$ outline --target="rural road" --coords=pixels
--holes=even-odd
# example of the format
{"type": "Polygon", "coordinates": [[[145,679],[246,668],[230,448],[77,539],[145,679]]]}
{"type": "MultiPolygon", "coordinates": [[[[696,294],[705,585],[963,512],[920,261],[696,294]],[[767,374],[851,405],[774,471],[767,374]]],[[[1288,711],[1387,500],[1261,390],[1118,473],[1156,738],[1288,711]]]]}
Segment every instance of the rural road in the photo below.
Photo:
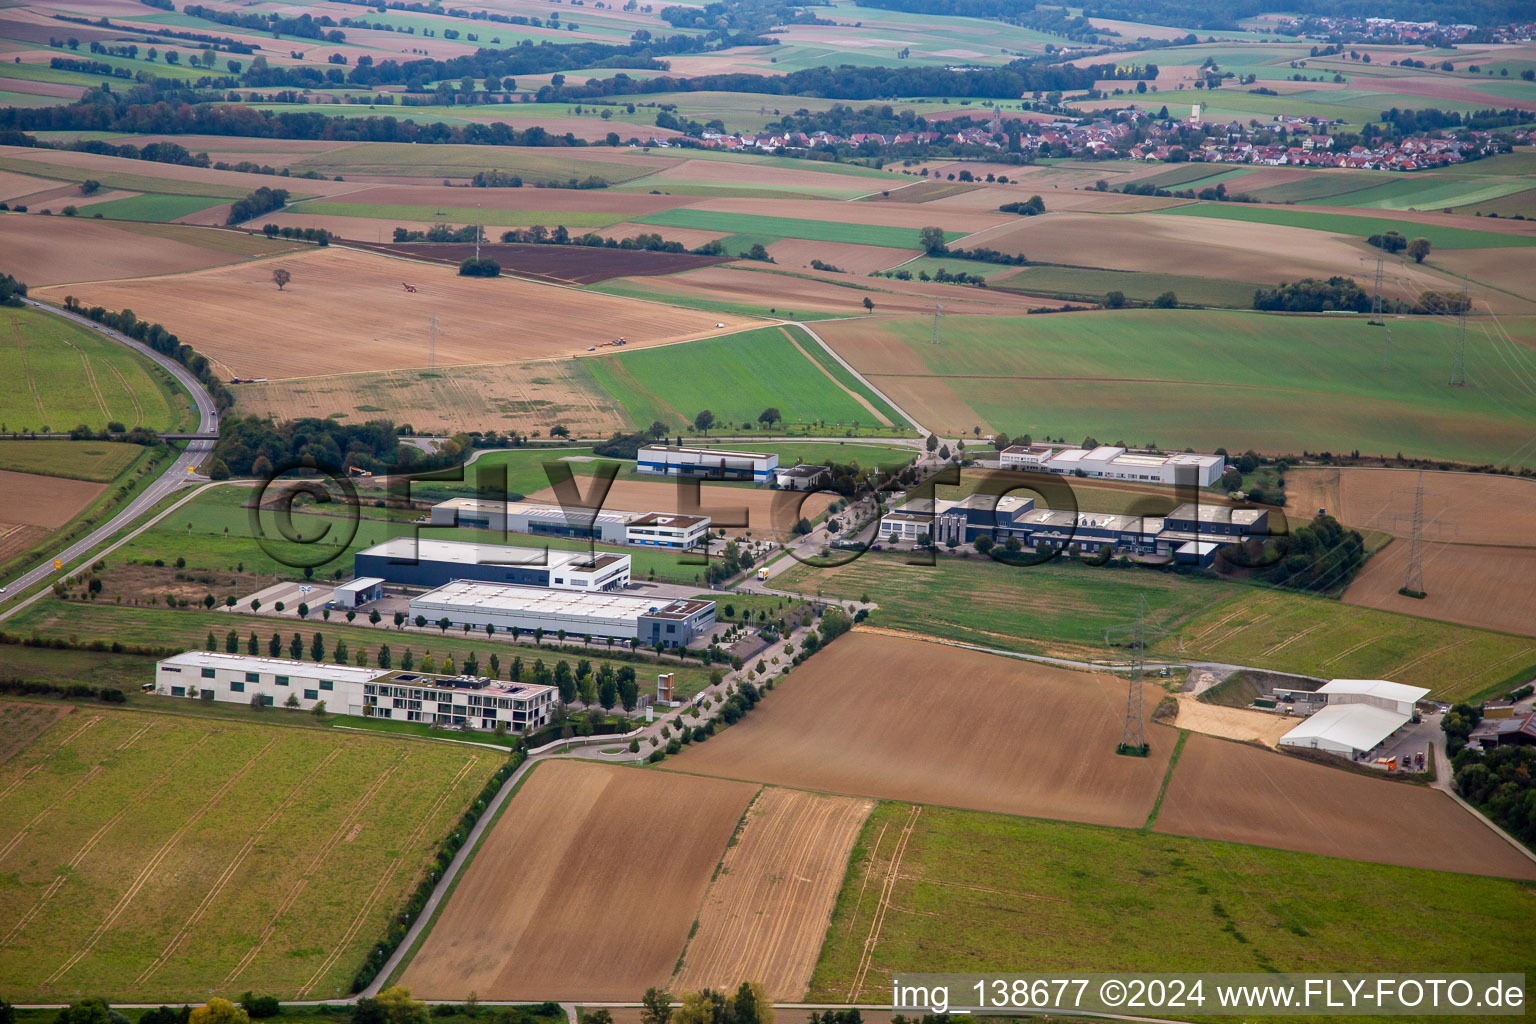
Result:
{"type": "MultiPolygon", "coordinates": [[[[185,451],[112,518],[75,543],[19,577],[4,584],[8,595],[16,595],[53,574],[53,558],[61,558],[67,570],[71,561],[85,554],[128,525],[186,482],[190,470],[212,451],[215,442],[207,440],[189,441],[185,451]]],[[[219,415],[212,397],[191,372],[178,362],[123,334],[96,324],[86,318],[28,298],[27,303],[36,310],[70,320],[121,343],[164,368],[193,397],[199,416],[198,433],[218,433],[219,415]]]]}

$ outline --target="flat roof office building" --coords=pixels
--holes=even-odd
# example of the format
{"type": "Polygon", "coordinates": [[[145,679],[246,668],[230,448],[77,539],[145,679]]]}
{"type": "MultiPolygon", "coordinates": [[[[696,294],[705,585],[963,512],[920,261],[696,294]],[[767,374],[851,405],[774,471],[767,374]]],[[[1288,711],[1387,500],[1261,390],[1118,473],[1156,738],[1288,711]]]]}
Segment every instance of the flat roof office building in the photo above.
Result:
{"type": "Polygon", "coordinates": [[[494,729],[499,722],[514,730],[534,730],[548,724],[558,697],[554,687],[469,676],[447,676],[433,673],[352,666],[194,650],[158,661],[155,676],[156,692],[168,696],[247,704],[256,699],[269,706],[288,706],[290,702],[306,711],[323,702],[330,713],[418,722],[449,728],[494,729]]]}
{"type": "Polygon", "coordinates": [[[1225,470],[1225,457],[1212,454],[1186,453],[1161,454],[1132,450],[1119,446],[1103,445],[1093,449],[1076,448],[1056,449],[1042,445],[1029,446],[1011,446],[999,453],[1000,468],[1074,475],[1079,472],[1090,478],[1151,482],[1169,485],[1188,481],[1203,487],[1215,485],[1225,470]]]}

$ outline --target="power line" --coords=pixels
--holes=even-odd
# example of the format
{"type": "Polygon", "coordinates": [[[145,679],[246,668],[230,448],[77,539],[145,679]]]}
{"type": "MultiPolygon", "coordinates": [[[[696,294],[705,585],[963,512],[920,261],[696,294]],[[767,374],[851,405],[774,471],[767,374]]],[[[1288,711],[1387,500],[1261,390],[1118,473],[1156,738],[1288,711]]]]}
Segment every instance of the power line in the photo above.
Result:
{"type": "Polygon", "coordinates": [[[431,318],[430,327],[429,358],[429,371],[435,370],[435,351],[437,342],[438,324],[438,318],[435,313],[431,318]]]}
{"type": "Polygon", "coordinates": [[[1105,628],[1105,643],[1112,643],[1115,636],[1130,638],[1132,653],[1131,673],[1128,687],[1126,713],[1121,742],[1116,752],[1133,756],[1146,756],[1148,749],[1143,725],[1142,696],[1145,648],[1149,634],[1158,639],[1168,636],[1170,631],[1148,624],[1146,596],[1139,595],[1137,619],[1133,622],[1105,628]]]}
{"type": "Polygon", "coordinates": [[[1463,280],[1459,316],[1459,330],[1453,365],[1449,385],[1453,387],[1466,387],[1465,367],[1466,323],[1469,302],[1467,281],[1463,280]]]}
{"type": "Polygon", "coordinates": [[[939,345],[939,321],[942,314],[942,304],[936,301],[934,305],[932,324],[931,344],[939,345]]]}

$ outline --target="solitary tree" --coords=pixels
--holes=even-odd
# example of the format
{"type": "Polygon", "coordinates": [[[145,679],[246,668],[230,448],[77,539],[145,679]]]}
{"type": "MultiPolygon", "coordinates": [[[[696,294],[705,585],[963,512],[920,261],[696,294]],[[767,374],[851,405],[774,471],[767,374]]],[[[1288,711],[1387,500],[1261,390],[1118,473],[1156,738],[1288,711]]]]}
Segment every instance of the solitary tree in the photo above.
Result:
{"type": "Polygon", "coordinates": [[[706,409],[698,413],[694,419],[694,428],[707,435],[710,428],[714,425],[715,419],[714,414],[710,411],[706,409]]]}
{"type": "Polygon", "coordinates": [[[1407,254],[1414,259],[1415,263],[1421,263],[1431,252],[1431,243],[1429,239],[1422,237],[1412,238],[1407,244],[1406,249],[1407,254]]]}
{"type": "Polygon", "coordinates": [[[874,308],[874,303],[870,297],[866,296],[862,301],[862,303],[867,312],[872,312],[874,308]]]}
{"type": "Polygon", "coordinates": [[[920,245],[928,254],[933,255],[942,253],[947,250],[944,228],[937,226],[927,226],[920,229],[919,236],[920,245]]]}
{"type": "Polygon", "coordinates": [[[648,989],[643,996],[641,1018],[642,1024],[669,1024],[672,1013],[671,1003],[672,999],[670,993],[653,987],[648,989]]]}
{"type": "Polygon", "coordinates": [[[206,1004],[191,1011],[188,1024],[249,1024],[250,1018],[245,1010],[226,999],[215,997],[206,1004]]]}
{"type": "Polygon", "coordinates": [[[761,412],[757,418],[758,422],[769,427],[782,420],[782,416],[778,407],[768,407],[761,412]]]}
{"type": "Polygon", "coordinates": [[[291,281],[291,276],[290,272],[282,268],[275,268],[272,273],[272,280],[276,284],[280,291],[291,281]]]}

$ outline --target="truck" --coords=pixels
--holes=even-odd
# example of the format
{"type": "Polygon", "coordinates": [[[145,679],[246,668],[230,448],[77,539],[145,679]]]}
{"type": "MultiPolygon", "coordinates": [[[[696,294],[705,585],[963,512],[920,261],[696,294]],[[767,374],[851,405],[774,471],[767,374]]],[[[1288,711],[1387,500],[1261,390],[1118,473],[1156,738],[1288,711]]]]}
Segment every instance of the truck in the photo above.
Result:
{"type": "Polygon", "coordinates": [[[758,568],[757,573],[757,581],[767,581],[769,578],[769,570],[766,566],[758,568]]]}

